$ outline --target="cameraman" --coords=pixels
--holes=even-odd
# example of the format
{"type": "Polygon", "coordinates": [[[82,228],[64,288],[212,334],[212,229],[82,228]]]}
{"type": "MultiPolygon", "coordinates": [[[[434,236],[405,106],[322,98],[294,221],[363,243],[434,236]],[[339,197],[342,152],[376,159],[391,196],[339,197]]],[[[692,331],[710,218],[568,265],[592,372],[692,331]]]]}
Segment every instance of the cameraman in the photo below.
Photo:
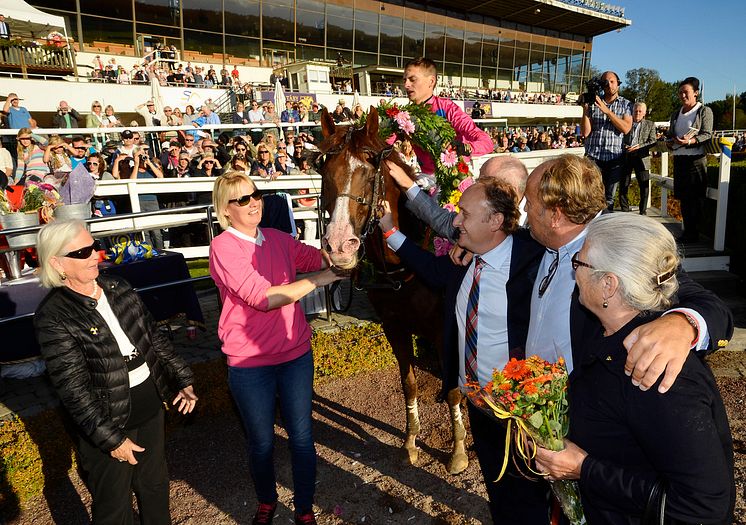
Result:
{"type": "Polygon", "coordinates": [[[590,103],[587,99],[583,101],[583,116],[581,122],[581,132],[585,137],[585,154],[597,164],[602,174],[605,191],[605,198],[608,210],[613,211],[614,195],[621,180],[624,164],[624,152],[623,143],[624,135],[630,132],[632,128],[632,108],[629,101],[618,95],[620,81],[616,72],[608,71],[601,76],[601,85],[604,91],[603,98],[596,94],[594,103],[590,103]]]}

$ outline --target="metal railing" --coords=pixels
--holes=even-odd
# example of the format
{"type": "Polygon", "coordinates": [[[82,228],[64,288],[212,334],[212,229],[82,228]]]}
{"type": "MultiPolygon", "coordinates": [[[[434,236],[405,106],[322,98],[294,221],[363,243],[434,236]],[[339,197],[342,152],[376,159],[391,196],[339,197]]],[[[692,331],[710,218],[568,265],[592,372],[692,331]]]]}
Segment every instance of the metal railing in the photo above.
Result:
{"type": "Polygon", "coordinates": [[[29,71],[55,70],[72,74],[75,68],[75,64],[69,47],[38,46],[25,44],[12,44],[5,46],[0,46],[0,67],[20,68],[23,78],[27,78],[29,71]]]}

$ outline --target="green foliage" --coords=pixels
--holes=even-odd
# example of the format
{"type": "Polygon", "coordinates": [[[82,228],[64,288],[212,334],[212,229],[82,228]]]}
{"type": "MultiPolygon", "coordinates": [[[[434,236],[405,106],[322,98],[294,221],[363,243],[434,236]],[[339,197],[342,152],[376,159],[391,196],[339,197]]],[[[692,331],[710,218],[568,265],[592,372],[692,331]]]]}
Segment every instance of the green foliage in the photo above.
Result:
{"type": "Polygon", "coordinates": [[[634,102],[639,101],[647,101],[650,97],[651,90],[655,84],[661,82],[660,76],[657,70],[642,67],[626,71],[624,86],[620,91],[621,95],[629,100],[634,102]]]}
{"type": "Polygon", "coordinates": [[[314,355],[315,377],[319,379],[326,378],[339,378],[348,377],[364,371],[383,369],[394,366],[396,362],[390,346],[379,324],[367,323],[335,332],[316,332],[312,340],[312,348],[314,355]]]}

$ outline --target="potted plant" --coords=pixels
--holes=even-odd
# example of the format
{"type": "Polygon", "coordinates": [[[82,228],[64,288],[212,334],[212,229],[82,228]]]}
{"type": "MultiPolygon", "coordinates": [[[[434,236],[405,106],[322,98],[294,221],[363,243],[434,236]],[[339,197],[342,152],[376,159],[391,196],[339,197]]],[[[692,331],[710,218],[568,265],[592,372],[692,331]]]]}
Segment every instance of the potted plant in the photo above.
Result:
{"type": "MultiPolygon", "coordinates": [[[[14,186],[4,192],[0,192],[0,225],[4,229],[18,228],[38,225],[42,221],[47,222],[52,216],[53,209],[60,203],[60,195],[52,185],[44,183],[28,182],[26,187],[14,186]]],[[[6,236],[9,248],[19,248],[35,244],[36,232],[33,233],[17,234],[6,236]]]]}
{"type": "Polygon", "coordinates": [[[55,207],[54,216],[57,219],[87,219],[91,217],[91,209],[90,202],[95,190],[95,182],[83,164],[80,164],[71,171],[60,187],[61,201],[59,206],[55,207]]]}

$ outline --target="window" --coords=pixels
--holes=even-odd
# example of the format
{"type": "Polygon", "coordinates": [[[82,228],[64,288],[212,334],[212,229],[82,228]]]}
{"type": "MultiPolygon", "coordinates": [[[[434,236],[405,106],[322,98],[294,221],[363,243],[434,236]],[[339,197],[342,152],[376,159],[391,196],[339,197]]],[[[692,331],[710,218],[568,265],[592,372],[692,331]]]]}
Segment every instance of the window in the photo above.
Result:
{"type": "Polygon", "coordinates": [[[380,29],[380,51],[382,54],[401,55],[402,51],[402,39],[403,33],[401,20],[399,20],[399,25],[384,25],[382,22],[380,29]]]}
{"type": "Polygon", "coordinates": [[[296,24],[297,40],[299,44],[303,45],[307,44],[323,46],[325,33],[324,18],[323,12],[309,11],[298,9],[296,11],[296,24]]]}
{"type": "MultiPolygon", "coordinates": [[[[91,14],[104,16],[110,18],[115,18],[128,20],[132,18],[132,4],[131,0],[111,0],[104,2],[97,0],[80,0],[80,9],[82,14],[91,14]]],[[[70,25],[76,25],[72,20],[70,25]]],[[[73,10],[75,9],[73,1],[73,10]]]]}
{"type": "Polygon", "coordinates": [[[127,44],[132,45],[134,40],[131,25],[123,21],[106,18],[102,18],[90,16],[82,16],[83,36],[83,41],[90,44],[96,41],[127,44]]]}
{"type": "Polygon", "coordinates": [[[433,60],[442,60],[444,49],[445,39],[443,26],[435,25],[426,25],[425,56],[433,60]]]}
{"type": "Polygon", "coordinates": [[[222,37],[220,34],[210,33],[203,31],[192,31],[184,29],[184,50],[198,52],[202,54],[209,55],[216,53],[223,54],[222,37]]]}
{"type": "Polygon", "coordinates": [[[344,18],[331,15],[327,17],[327,46],[340,48],[348,51],[352,49],[353,22],[352,18],[344,18]]]}
{"type": "Polygon", "coordinates": [[[135,12],[137,21],[173,26],[180,26],[180,2],[176,2],[172,0],[135,0],[135,12]]]}
{"type": "Polygon", "coordinates": [[[377,54],[378,50],[378,23],[355,21],[355,49],[358,50],[368,52],[373,52],[377,54]]]}
{"type": "MultiPolygon", "coordinates": [[[[260,6],[258,2],[247,0],[224,0],[224,10],[225,32],[231,34],[256,37],[260,37],[260,6]]],[[[205,26],[206,30],[215,31],[212,26],[205,26]]],[[[213,0],[209,0],[215,5],[219,5],[213,0]]]]}
{"type": "Polygon", "coordinates": [[[260,48],[258,39],[226,35],[225,38],[225,54],[241,58],[247,58],[259,60],[260,56],[260,48]]]}
{"type": "Polygon", "coordinates": [[[263,5],[263,38],[267,38],[289,42],[294,42],[294,16],[292,7],[277,5],[273,3],[265,2],[263,5]]]}

